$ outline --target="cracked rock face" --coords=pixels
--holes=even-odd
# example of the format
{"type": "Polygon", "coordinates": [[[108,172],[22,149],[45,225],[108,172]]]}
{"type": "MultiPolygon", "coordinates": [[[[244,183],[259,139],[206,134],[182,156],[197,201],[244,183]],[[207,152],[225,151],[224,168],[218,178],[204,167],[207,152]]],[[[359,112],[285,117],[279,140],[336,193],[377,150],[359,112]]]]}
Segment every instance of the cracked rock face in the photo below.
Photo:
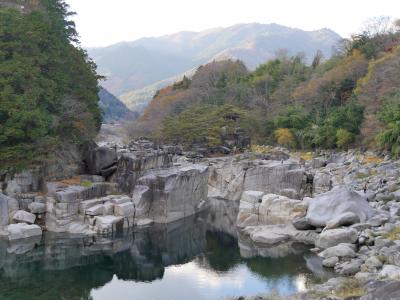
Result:
{"type": "Polygon", "coordinates": [[[275,161],[255,160],[245,159],[240,161],[238,157],[231,157],[221,161],[213,160],[209,160],[215,164],[210,167],[209,188],[209,197],[221,198],[239,202],[243,192],[248,190],[261,191],[268,193],[272,193],[289,195],[298,199],[304,192],[305,178],[304,173],[304,169],[297,163],[289,161],[275,161]]]}
{"type": "Polygon", "coordinates": [[[240,202],[239,212],[237,220],[237,226],[241,227],[261,225],[291,224],[295,218],[303,216],[306,210],[306,206],[299,200],[291,199],[287,197],[274,194],[269,194],[263,195],[263,192],[253,191],[245,191],[240,202]]]}
{"type": "Polygon", "coordinates": [[[150,151],[138,151],[134,153],[130,153],[122,155],[118,162],[116,174],[116,179],[118,186],[120,190],[126,193],[132,193],[138,179],[144,175],[148,171],[154,169],[167,168],[172,166],[172,159],[170,155],[166,152],[159,150],[154,150],[150,151]]]}
{"type": "Polygon", "coordinates": [[[154,170],[149,171],[146,175],[138,179],[136,188],[133,192],[133,197],[135,204],[137,217],[143,217],[152,219],[157,223],[168,223],[194,214],[205,208],[208,202],[207,193],[208,167],[203,165],[189,165],[184,167],[154,170]]]}
{"type": "Polygon", "coordinates": [[[102,175],[107,176],[110,168],[117,163],[117,153],[111,149],[106,147],[97,147],[97,148],[90,150],[85,157],[85,161],[87,165],[90,174],[95,175],[102,175]]]}

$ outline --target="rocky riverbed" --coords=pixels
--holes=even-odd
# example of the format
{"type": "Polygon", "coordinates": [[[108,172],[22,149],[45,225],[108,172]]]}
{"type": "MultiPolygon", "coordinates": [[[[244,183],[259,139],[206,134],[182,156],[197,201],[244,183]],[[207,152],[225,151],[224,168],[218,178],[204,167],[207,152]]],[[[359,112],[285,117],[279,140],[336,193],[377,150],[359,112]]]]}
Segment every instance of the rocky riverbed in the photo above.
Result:
{"type": "Polygon", "coordinates": [[[193,152],[183,152],[179,146],[158,146],[143,138],[126,145],[113,145],[93,146],[85,152],[84,170],[64,176],[52,176],[37,169],[27,170],[21,173],[9,173],[1,175],[0,212],[0,234],[3,239],[16,240],[40,237],[44,231],[87,236],[109,235],[130,227],[145,227],[173,222],[209,209],[208,225],[238,237],[241,256],[264,256],[277,257],[293,254],[293,245],[297,243],[308,244],[317,255],[321,268],[337,275],[325,283],[309,287],[308,292],[291,297],[295,299],[338,299],[354,296],[364,299],[400,299],[400,243],[400,162],[375,153],[352,150],[346,152],[292,153],[284,149],[271,148],[261,153],[251,152],[209,159],[193,152]]]}

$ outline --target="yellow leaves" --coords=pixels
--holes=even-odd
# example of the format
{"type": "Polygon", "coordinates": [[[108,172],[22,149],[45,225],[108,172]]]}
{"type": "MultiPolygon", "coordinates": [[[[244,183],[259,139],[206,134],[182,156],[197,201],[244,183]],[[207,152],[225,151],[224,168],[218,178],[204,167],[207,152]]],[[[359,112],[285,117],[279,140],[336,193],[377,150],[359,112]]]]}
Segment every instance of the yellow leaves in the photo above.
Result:
{"type": "Polygon", "coordinates": [[[83,122],[79,121],[74,121],[73,123],[73,127],[81,132],[84,132],[87,128],[85,124],[83,122]]]}
{"type": "Polygon", "coordinates": [[[295,142],[295,139],[293,134],[290,129],[286,128],[277,128],[274,133],[277,143],[284,146],[289,147],[294,146],[295,142]]]}
{"type": "Polygon", "coordinates": [[[272,148],[273,147],[268,146],[253,144],[251,146],[251,152],[259,153],[262,154],[266,154],[270,152],[272,148]]]}
{"type": "Polygon", "coordinates": [[[383,162],[383,159],[377,156],[372,155],[368,155],[363,157],[362,162],[364,164],[377,164],[383,162]]]}
{"type": "Polygon", "coordinates": [[[312,152],[304,152],[300,153],[300,158],[305,161],[309,161],[313,159],[314,156],[312,152]]]}

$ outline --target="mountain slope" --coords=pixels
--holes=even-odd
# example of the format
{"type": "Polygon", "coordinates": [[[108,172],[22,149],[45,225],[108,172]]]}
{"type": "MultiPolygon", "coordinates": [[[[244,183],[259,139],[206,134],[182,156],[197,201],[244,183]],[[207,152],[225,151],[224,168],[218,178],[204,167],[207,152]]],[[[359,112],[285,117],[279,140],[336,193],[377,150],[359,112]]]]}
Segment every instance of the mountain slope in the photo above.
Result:
{"type": "Polygon", "coordinates": [[[215,61],[198,68],[190,79],[186,78],[158,91],[130,131],[132,136],[152,136],[156,139],[170,143],[179,143],[190,149],[200,146],[210,152],[217,151],[219,146],[227,147],[226,136],[230,138],[248,136],[256,143],[283,145],[287,147],[304,149],[327,148],[345,148],[356,145],[361,145],[389,150],[396,156],[400,156],[400,24],[398,29],[382,33],[362,33],[349,40],[347,48],[326,61],[314,60],[312,64],[308,64],[302,55],[288,56],[281,56],[261,65],[254,71],[249,71],[242,62],[235,60],[215,61]]]}
{"type": "Polygon", "coordinates": [[[105,89],[100,87],[99,96],[99,105],[102,110],[103,114],[103,123],[110,123],[117,122],[125,120],[134,120],[138,115],[131,111],[116,97],[105,89]]]}
{"type": "MultiPolygon", "coordinates": [[[[317,50],[321,50],[327,58],[332,55],[332,47],[341,39],[339,35],[328,29],[323,29],[315,31],[305,31],[274,24],[241,24],[225,28],[219,28],[198,32],[181,32],[160,37],[143,38],[132,42],[125,42],[102,48],[94,48],[88,49],[89,54],[95,61],[99,68],[99,72],[108,78],[102,85],[114,94],[121,97],[126,105],[132,109],[134,105],[135,91],[144,88],[151,91],[147,96],[152,93],[153,89],[148,87],[156,83],[169,78],[173,78],[190,70],[213,60],[234,59],[241,59],[249,69],[254,69],[260,64],[274,57],[277,51],[281,49],[288,49],[288,55],[303,52],[310,61],[317,50]]],[[[147,99],[139,99],[140,103],[147,99]]]]}

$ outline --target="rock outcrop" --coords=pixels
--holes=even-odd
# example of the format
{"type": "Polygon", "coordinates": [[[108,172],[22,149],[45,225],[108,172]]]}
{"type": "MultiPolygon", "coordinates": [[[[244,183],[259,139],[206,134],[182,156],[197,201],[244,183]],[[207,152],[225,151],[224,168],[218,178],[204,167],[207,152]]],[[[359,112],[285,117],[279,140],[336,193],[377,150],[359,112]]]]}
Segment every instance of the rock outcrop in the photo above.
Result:
{"type": "Polygon", "coordinates": [[[8,201],[8,197],[1,193],[0,194],[0,231],[4,230],[4,228],[9,224],[9,220],[8,201]]]}
{"type": "Polygon", "coordinates": [[[133,191],[133,195],[135,207],[135,214],[136,218],[148,218],[152,219],[157,223],[168,223],[194,214],[207,207],[208,200],[207,195],[208,167],[203,165],[190,165],[188,166],[148,171],[149,172],[137,180],[137,185],[133,191]]]}
{"type": "Polygon", "coordinates": [[[268,193],[284,194],[299,199],[305,192],[305,185],[306,183],[305,172],[301,165],[293,161],[276,161],[257,159],[251,159],[240,156],[237,156],[224,159],[210,159],[209,195],[210,197],[226,199],[234,201],[239,201],[243,192],[248,190],[261,191],[268,193]]]}
{"type": "Polygon", "coordinates": [[[170,154],[162,150],[150,150],[148,151],[137,151],[133,153],[123,154],[118,162],[116,174],[116,180],[118,184],[119,189],[123,192],[128,193],[132,193],[138,179],[144,175],[146,171],[154,169],[159,169],[172,167],[172,158],[170,154]]]}
{"type": "Polygon", "coordinates": [[[266,225],[291,224],[294,219],[298,217],[304,216],[307,208],[302,201],[291,199],[287,197],[274,194],[264,194],[263,192],[255,191],[245,191],[240,202],[239,211],[237,219],[237,226],[242,228],[247,226],[266,225]]]}
{"type": "Polygon", "coordinates": [[[118,158],[115,150],[105,147],[96,147],[96,148],[89,150],[86,154],[85,160],[89,173],[93,175],[101,175],[106,177],[112,175],[115,171],[117,167],[116,166],[118,158]]]}

